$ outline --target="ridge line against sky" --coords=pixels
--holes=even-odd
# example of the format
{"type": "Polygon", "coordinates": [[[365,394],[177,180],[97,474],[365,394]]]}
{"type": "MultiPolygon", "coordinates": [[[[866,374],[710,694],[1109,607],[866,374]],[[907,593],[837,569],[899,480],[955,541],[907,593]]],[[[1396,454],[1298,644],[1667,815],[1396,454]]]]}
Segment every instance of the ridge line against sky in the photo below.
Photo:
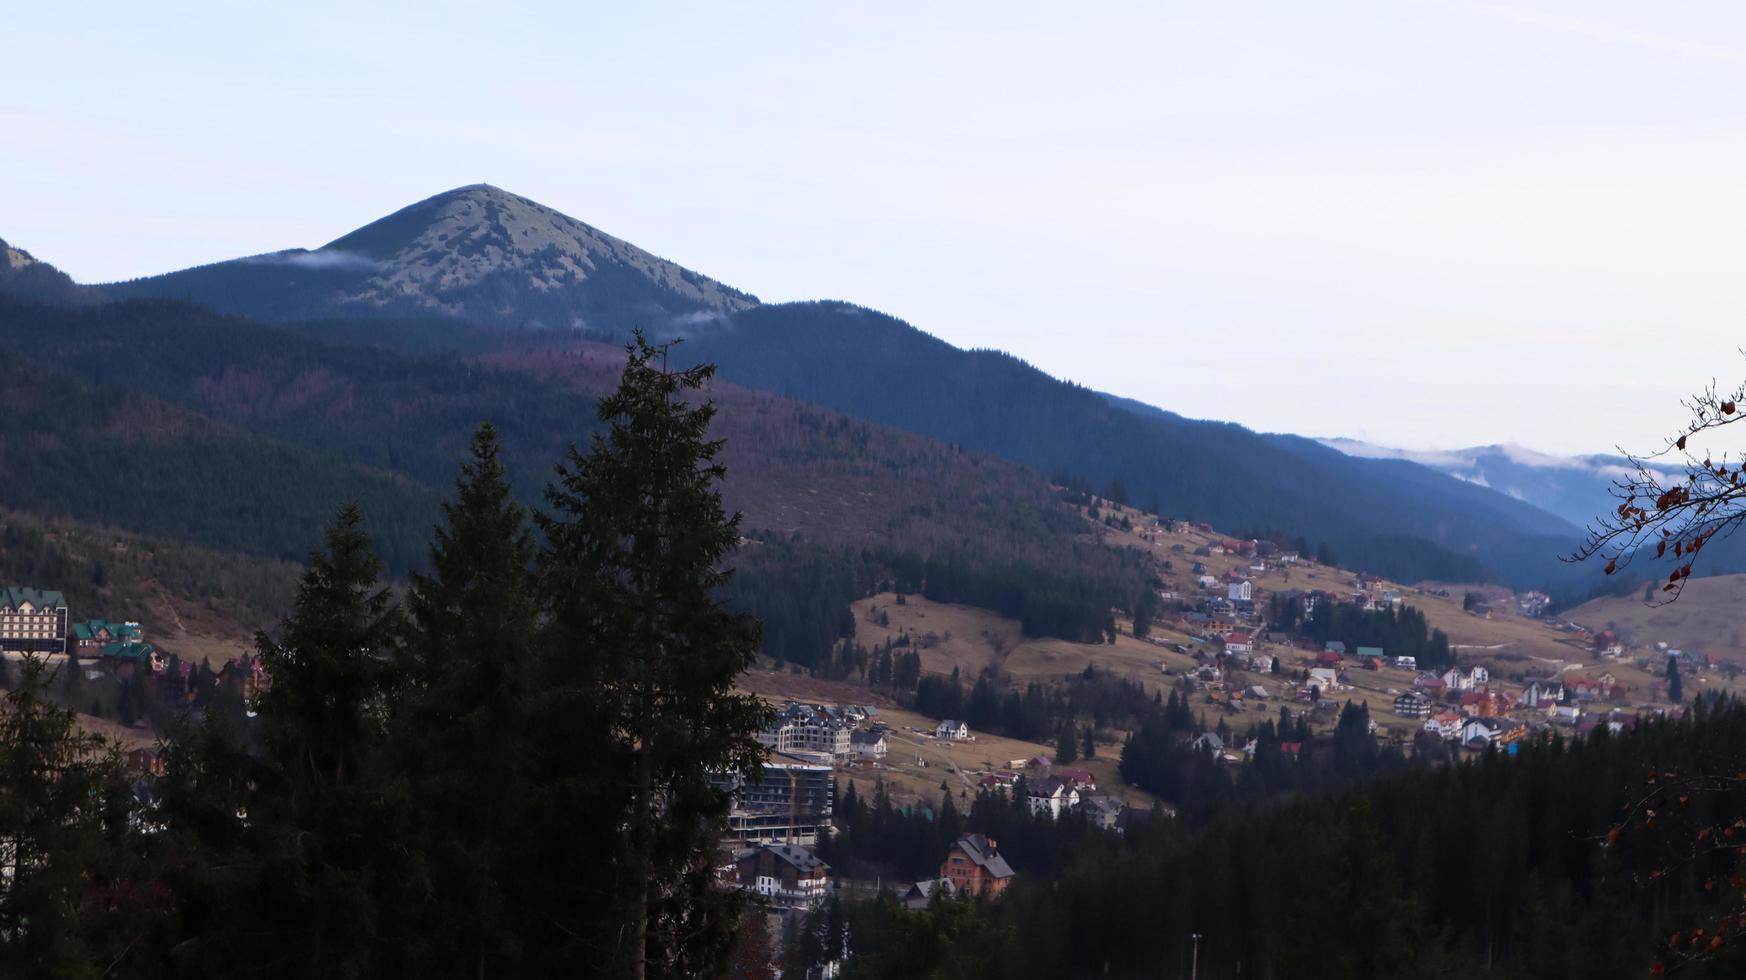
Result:
{"type": "Polygon", "coordinates": [[[1199,5],[1107,5],[1089,14],[1041,4],[887,5],[874,12],[777,3],[739,11],[701,4],[614,8],[552,4],[434,5],[418,18],[322,2],[266,12],[206,4],[17,10],[0,40],[15,95],[0,107],[8,179],[0,182],[0,236],[86,282],[133,276],[293,246],[313,247],[423,197],[480,180],[523,195],[767,301],[840,297],[897,315],[959,346],[1005,349],[1058,376],[1188,415],[1414,448],[1511,442],[1565,454],[1651,449],[1684,418],[1677,401],[1716,373],[1726,384],[1746,370],[1737,339],[1744,309],[1733,280],[1746,257],[1746,111],[1732,95],[1746,85],[1746,10],[1720,3],[1660,11],[1623,3],[1315,5],[1314,9],[1231,10],[1199,5]],[[1657,364],[1653,343],[1672,335],[1689,345],[1677,364],[1657,364]]]}

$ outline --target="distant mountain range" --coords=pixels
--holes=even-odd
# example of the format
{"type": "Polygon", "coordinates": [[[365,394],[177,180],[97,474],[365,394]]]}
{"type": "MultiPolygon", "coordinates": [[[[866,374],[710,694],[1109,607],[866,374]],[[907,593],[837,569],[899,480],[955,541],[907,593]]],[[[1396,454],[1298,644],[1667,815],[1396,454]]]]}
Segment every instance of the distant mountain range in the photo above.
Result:
{"type": "MultiPolygon", "coordinates": [[[[589,339],[621,340],[637,325],[658,337],[685,336],[680,361],[712,360],[727,380],[933,439],[1106,488],[1119,483],[1134,504],[1244,532],[1327,546],[1342,563],[1408,581],[1498,579],[1519,585],[1585,592],[1591,571],[1558,562],[1579,540],[1579,529],[1528,494],[1515,495],[1410,460],[1361,458],[1300,437],[1262,435],[1233,424],[1193,420],[1145,405],[1107,398],[995,351],[963,351],[877,310],[836,302],[770,304],[667,261],[535,202],[484,184],[427,198],[314,250],[291,249],[125,282],[83,288],[39,268],[14,295],[60,305],[144,298],[186,300],[228,313],[284,323],[317,345],[271,342],[280,359],[263,368],[236,344],[194,340],[251,329],[245,320],[188,331],[146,329],[139,342],[161,345],[139,366],[113,323],[74,358],[86,378],[148,390],[151,396],[326,453],[436,485],[435,461],[457,453],[461,417],[508,419],[544,448],[556,433],[535,433],[576,409],[540,387],[519,393],[457,373],[455,357],[475,367],[499,352],[562,349],[589,339]],[[419,427],[384,430],[353,408],[340,427],[323,400],[336,392],[389,413],[444,411],[441,440],[430,444],[419,427]],[[337,346],[390,348],[393,358],[362,372],[353,356],[313,352],[337,346]],[[178,364],[176,344],[202,344],[187,365],[178,364]]],[[[16,308],[10,328],[17,338],[50,329],[90,338],[88,329],[38,327],[16,308]]]]}
{"type": "Polygon", "coordinates": [[[1617,504],[1608,491],[1615,481],[1633,476],[1636,471],[1628,459],[1615,455],[1555,456],[1507,443],[1453,450],[1411,450],[1380,446],[1347,438],[1324,438],[1316,441],[1355,458],[1406,460],[1524,501],[1582,528],[1617,504]]]}

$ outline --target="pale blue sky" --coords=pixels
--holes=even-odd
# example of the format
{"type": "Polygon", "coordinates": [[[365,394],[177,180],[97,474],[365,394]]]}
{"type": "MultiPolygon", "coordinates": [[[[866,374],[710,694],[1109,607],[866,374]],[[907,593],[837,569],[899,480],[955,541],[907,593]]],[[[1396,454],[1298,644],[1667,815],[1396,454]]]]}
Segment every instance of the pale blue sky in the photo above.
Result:
{"type": "Polygon", "coordinates": [[[1005,348],[1058,375],[1185,413],[1266,428],[1433,448],[1503,440],[1565,452],[1644,447],[1682,420],[1676,399],[1710,377],[1746,374],[1746,100],[1746,8],[1741,5],[1321,3],[976,4],[425,4],[375,13],[360,4],[35,4],[9,12],[0,32],[0,235],[88,281],[133,276],[288,246],[315,246],[417,198],[483,180],[538,200],[767,300],[842,297],[896,314],[959,345],[1005,348]]]}

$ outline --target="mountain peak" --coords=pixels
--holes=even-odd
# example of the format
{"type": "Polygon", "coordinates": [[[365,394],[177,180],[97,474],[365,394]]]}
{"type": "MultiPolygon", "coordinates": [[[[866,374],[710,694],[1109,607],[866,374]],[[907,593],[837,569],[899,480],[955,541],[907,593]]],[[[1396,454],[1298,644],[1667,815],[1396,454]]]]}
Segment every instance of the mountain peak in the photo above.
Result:
{"type": "Polygon", "coordinates": [[[69,305],[89,301],[95,298],[85,289],[76,285],[66,274],[23,249],[15,247],[0,238],[0,295],[51,305],[69,305]]]}
{"type": "Polygon", "coordinates": [[[311,251],[296,248],[122,285],[121,295],[184,295],[230,311],[271,318],[374,315],[443,315],[491,325],[584,330],[594,334],[619,335],[638,325],[660,335],[757,305],[757,298],[690,271],[547,206],[483,182],[454,188],[405,207],[311,251]]]}

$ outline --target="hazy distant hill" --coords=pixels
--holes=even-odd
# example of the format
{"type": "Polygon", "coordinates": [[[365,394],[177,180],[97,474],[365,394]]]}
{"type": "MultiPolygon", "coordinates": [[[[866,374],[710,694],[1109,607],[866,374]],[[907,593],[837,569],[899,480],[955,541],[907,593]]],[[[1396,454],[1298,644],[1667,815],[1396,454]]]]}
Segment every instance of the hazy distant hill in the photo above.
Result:
{"type": "Polygon", "coordinates": [[[1410,450],[1379,446],[1347,438],[1330,438],[1317,441],[1356,458],[1408,460],[1523,501],[1557,515],[1580,528],[1617,504],[1608,491],[1615,480],[1628,477],[1635,471],[1622,456],[1599,454],[1570,457],[1556,456],[1508,444],[1481,446],[1455,450],[1410,450]]]}
{"type": "Polygon", "coordinates": [[[676,265],[545,206],[488,185],[473,185],[439,194],[377,220],[315,250],[293,249],[233,260],[102,287],[112,298],[153,297],[188,299],[220,310],[266,319],[441,315],[499,327],[573,330],[614,337],[638,325],[657,332],[705,323],[711,318],[755,305],[758,299],[676,265]]]}

